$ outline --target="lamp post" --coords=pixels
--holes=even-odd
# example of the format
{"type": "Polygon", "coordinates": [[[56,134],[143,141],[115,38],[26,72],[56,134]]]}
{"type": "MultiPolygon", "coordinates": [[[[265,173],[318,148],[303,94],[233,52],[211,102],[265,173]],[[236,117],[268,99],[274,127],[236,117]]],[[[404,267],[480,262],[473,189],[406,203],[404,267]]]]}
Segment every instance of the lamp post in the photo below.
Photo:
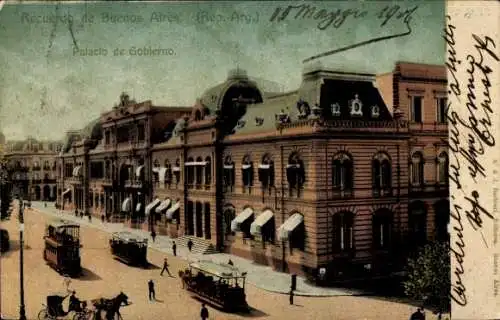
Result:
{"type": "Polygon", "coordinates": [[[19,320],[26,320],[24,298],[24,271],[23,264],[24,266],[23,260],[24,242],[23,238],[24,228],[24,209],[23,202],[20,198],[19,202],[19,206],[20,238],[20,315],[19,320]]]}

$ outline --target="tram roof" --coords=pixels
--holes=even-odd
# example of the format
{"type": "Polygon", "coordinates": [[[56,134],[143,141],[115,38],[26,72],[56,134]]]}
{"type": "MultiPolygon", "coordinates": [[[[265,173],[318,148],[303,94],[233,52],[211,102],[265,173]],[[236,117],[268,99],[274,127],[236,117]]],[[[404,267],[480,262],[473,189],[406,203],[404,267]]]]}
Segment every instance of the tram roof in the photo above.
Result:
{"type": "Polygon", "coordinates": [[[246,276],[246,272],[242,272],[236,267],[229,265],[222,264],[211,261],[199,261],[190,264],[190,267],[202,271],[202,272],[211,274],[221,278],[243,278],[246,276]]]}
{"type": "Polygon", "coordinates": [[[135,241],[140,242],[147,241],[147,238],[132,233],[127,231],[123,231],[119,232],[116,232],[111,235],[114,237],[119,238],[126,241],[135,241]]]}
{"type": "Polygon", "coordinates": [[[73,223],[69,221],[61,219],[55,219],[48,222],[47,225],[51,226],[55,228],[68,227],[74,227],[79,228],[80,226],[79,224],[73,223]]]}

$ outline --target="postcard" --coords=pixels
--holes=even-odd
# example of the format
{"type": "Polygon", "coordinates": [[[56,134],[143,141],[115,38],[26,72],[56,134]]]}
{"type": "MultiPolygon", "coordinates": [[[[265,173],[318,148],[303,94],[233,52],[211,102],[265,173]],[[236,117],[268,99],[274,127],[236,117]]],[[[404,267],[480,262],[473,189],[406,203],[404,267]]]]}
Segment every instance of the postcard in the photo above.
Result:
{"type": "Polygon", "coordinates": [[[497,118],[495,106],[499,104],[499,3],[494,1],[181,1],[0,1],[0,319],[107,319],[381,319],[500,319],[497,200],[498,191],[497,118]]]}

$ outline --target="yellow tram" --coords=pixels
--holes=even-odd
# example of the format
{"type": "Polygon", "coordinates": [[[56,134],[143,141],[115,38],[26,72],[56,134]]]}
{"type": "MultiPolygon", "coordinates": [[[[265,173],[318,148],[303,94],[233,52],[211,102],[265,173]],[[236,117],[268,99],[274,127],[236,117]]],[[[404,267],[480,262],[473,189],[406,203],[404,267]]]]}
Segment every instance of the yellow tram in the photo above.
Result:
{"type": "Polygon", "coordinates": [[[55,220],[50,222],[46,226],[44,240],[45,240],[44,259],[50,266],[60,273],[72,276],[79,276],[82,270],[81,269],[80,248],[82,247],[80,241],[80,226],[77,224],[73,224],[68,221],[62,220],[55,220]]]}

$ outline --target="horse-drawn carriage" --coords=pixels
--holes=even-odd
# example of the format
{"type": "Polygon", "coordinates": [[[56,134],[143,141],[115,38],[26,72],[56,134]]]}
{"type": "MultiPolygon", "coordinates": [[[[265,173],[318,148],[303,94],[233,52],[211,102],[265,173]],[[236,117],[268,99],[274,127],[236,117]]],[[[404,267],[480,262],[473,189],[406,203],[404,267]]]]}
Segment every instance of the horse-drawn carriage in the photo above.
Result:
{"type": "Polygon", "coordinates": [[[77,276],[81,274],[81,269],[80,250],[81,246],[80,242],[79,233],[80,226],[64,220],[56,220],[47,224],[44,237],[45,243],[45,247],[43,255],[46,262],[58,272],[72,276],[77,276]]]}
{"type": "Polygon", "coordinates": [[[112,234],[112,238],[109,240],[111,252],[116,258],[128,264],[132,265],[136,265],[145,266],[148,264],[147,257],[147,249],[148,239],[133,234],[129,232],[123,231],[125,232],[117,232],[112,234]]]}
{"type": "Polygon", "coordinates": [[[38,320],[67,320],[71,319],[76,320],[115,320],[115,318],[122,319],[121,315],[119,311],[122,305],[131,305],[128,301],[128,296],[121,292],[115,297],[110,299],[108,298],[101,298],[90,300],[93,306],[93,310],[87,308],[87,303],[84,301],[79,303],[78,309],[70,306],[66,312],[63,307],[63,302],[67,297],[69,295],[55,295],[47,296],[47,303],[38,315],[38,320]],[[102,315],[103,311],[105,314],[104,318],[102,315]]]}
{"type": "Polygon", "coordinates": [[[194,296],[224,310],[232,312],[239,310],[249,311],[249,307],[246,301],[245,286],[246,272],[240,272],[235,266],[219,264],[211,261],[202,261],[189,264],[189,269],[178,272],[182,279],[184,288],[194,296]]]}

